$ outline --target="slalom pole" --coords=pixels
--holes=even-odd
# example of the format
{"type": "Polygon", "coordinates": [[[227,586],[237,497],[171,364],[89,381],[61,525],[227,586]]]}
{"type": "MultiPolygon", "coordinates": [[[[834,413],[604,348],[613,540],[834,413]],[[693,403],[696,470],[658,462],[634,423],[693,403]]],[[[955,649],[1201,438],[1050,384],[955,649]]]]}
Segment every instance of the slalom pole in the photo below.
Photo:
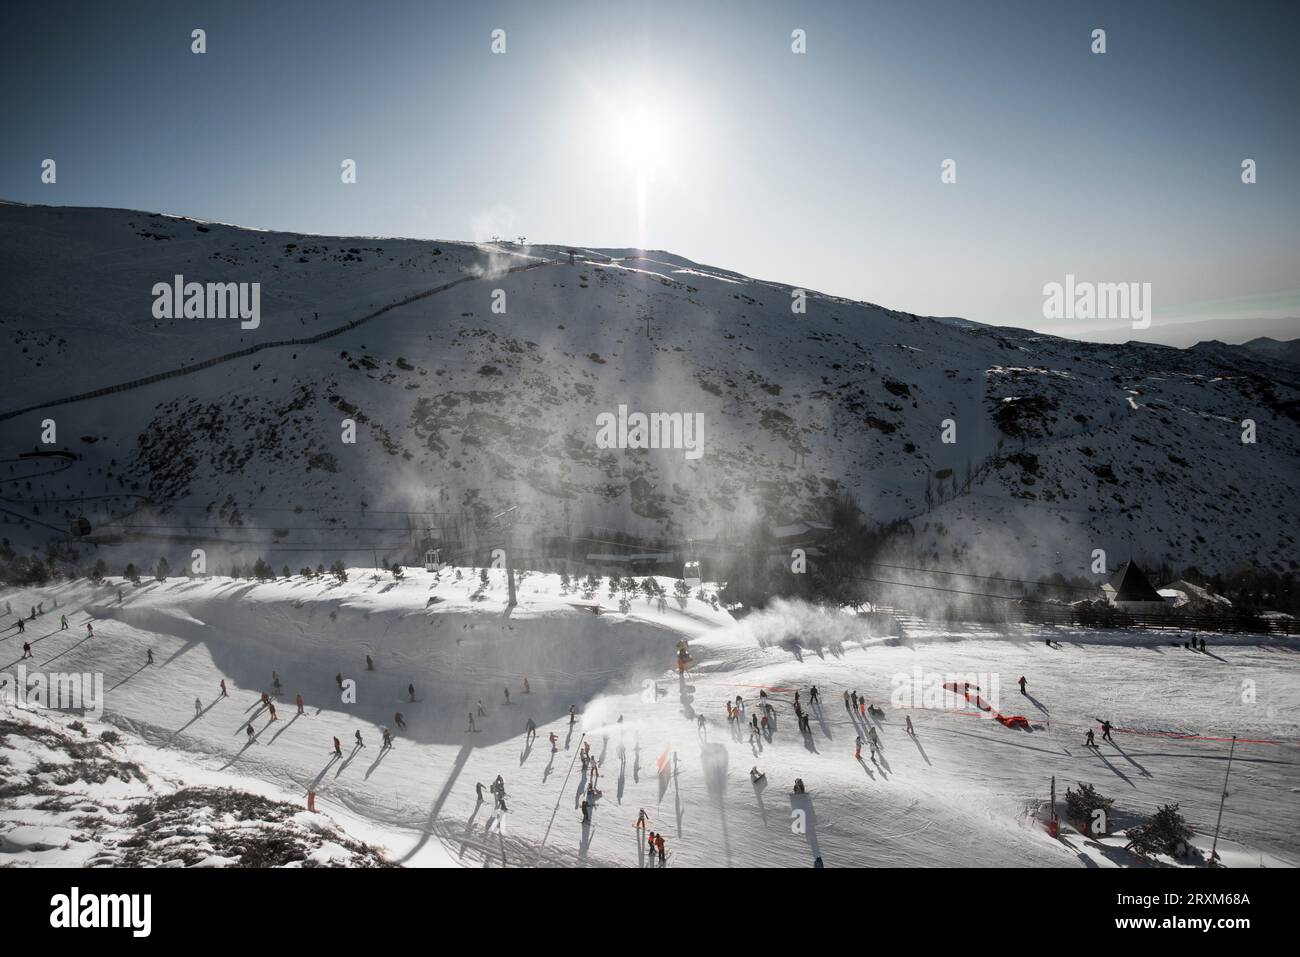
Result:
{"type": "Polygon", "coordinates": [[[1225,772],[1225,776],[1214,836],[1210,861],[1212,863],[1218,860],[1217,849],[1217,844],[1224,805],[1226,801],[1228,779],[1235,750],[1236,735],[1233,735],[1228,764],[1225,772]]]}

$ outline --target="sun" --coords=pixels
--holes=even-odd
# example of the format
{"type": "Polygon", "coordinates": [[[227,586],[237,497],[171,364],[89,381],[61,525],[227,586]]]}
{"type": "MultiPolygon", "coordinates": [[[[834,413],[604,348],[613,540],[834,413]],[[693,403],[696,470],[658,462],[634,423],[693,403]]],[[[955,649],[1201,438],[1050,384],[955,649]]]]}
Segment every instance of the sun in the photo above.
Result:
{"type": "Polygon", "coordinates": [[[616,155],[640,176],[646,176],[662,168],[669,154],[669,132],[665,124],[646,108],[642,107],[620,113],[615,119],[613,126],[613,144],[616,155]]]}

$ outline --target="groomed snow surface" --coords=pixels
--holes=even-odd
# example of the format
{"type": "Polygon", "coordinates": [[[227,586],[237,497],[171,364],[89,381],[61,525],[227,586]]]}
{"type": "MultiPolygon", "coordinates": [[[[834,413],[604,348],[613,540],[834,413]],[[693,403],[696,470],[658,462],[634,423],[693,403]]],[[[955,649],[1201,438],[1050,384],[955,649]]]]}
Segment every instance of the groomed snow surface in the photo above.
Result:
{"type": "MultiPolygon", "coordinates": [[[[504,572],[492,570],[485,590],[472,570],[408,571],[404,579],[353,568],[347,582],[296,578],[260,584],[226,578],[66,584],[0,593],[15,615],[41,603],[45,611],[18,636],[11,615],[0,622],[0,673],[103,673],[103,718],[68,732],[73,715],[16,708],[6,685],[0,718],[94,741],[111,725],[121,736],[109,758],[139,767],[138,779],[62,785],[83,803],[0,791],[0,862],[21,865],[159,863],[166,854],[125,854],[118,842],[141,843],[126,808],[187,788],[231,788],[302,808],[285,826],[310,831],[306,794],[316,792],[318,839],[302,841],[303,862],[479,866],[651,866],[634,822],[641,807],[666,839],[669,867],[721,866],[808,867],[820,855],[828,866],[1135,866],[1121,834],[1094,840],[1065,823],[1059,841],[1042,824],[1053,774],[1062,816],[1065,789],[1087,781],[1115,800],[1112,828],[1128,827],[1163,803],[1178,802],[1204,851],[1210,846],[1232,734],[1238,737],[1218,851],[1229,866],[1293,866],[1300,861],[1297,656],[1295,640],[1210,637],[1207,654],[1173,646],[1171,634],[937,624],[907,628],[902,638],[872,637],[859,618],[780,603],[739,620],[697,598],[656,600],[562,591],[557,575],[524,574],[516,608],[506,611],[504,572]],[[1028,717],[1030,730],[1010,729],[967,706],[904,706],[894,688],[915,678],[971,681],[1004,713],[1028,717]],[[742,695],[747,723],[762,689],[776,709],[770,740],[727,720],[724,702],[742,695]],[[590,782],[577,757],[584,742],[601,766],[592,826],[583,827],[578,807],[590,782]],[[812,684],[822,692],[807,737],[799,733],[792,707],[796,689],[806,709],[812,684]],[[854,738],[874,725],[884,746],[876,760],[854,760],[854,738]],[[842,699],[852,689],[885,710],[878,720],[849,714],[842,699]],[[1088,750],[1083,735],[1105,717],[1115,724],[1114,741],[1088,750]],[[284,682],[274,722],[260,703],[275,670],[284,682]],[[694,663],[682,678],[674,671],[677,641],[687,638],[694,663]],[[508,811],[497,811],[486,789],[501,774],[508,811]],[[355,682],[355,703],[339,688],[339,674],[355,682]],[[394,732],[395,747],[380,750],[383,727],[394,732]],[[803,798],[790,792],[796,776],[809,787],[803,798]],[[22,641],[32,641],[33,658],[20,662],[22,641]],[[748,772],[756,764],[767,776],[755,785],[748,772]],[[528,719],[537,723],[536,741],[525,740],[528,719]]],[[[36,772],[49,785],[69,755],[37,734],[0,737],[0,777],[11,784],[36,772]]],[[[239,816],[191,814],[179,828],[237,826],[239,816]]],[[[229,865],[238,857],[189,855],[165,862],[229,865]]]]}

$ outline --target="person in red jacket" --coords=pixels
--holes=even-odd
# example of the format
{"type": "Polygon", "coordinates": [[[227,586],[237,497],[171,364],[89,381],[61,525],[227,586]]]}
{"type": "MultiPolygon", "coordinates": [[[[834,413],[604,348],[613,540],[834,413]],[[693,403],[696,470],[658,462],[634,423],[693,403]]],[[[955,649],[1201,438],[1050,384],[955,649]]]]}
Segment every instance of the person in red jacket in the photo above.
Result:
{"type": "Polygon", "coordinates": [[[220,683],[220,692],[222,697],[228,696],[225,680],[221,678],[220,683]]]}
{"type": "Polygon", "coordinates": [[[304,712],[304,703],[300,692],[296,694],[297,715],[302,715],[304,712]]]}
{"type": "Polygon", "coordinates": [[[334,750],[334,754],[338,757],[342,757],[341,747],[341,743],[338,737],[334,735],[333,740],[334,750]]]}
{"type": "Polygon", "coordinates": [[[666,861],[665,848],[665,843],[662,834],[660,833],[655,835],[655,845],[659,858],[661,866],[666,861]]]}

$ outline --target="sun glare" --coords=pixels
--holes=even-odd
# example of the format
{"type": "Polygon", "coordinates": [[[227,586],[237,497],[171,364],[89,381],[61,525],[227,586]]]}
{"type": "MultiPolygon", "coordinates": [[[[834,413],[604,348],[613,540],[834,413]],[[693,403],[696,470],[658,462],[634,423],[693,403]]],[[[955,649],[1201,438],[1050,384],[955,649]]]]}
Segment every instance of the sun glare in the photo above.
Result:
{"type": "Polygon", "coordinates": [[[666,128],[646,109],[638,109],[618,115],[614,127],[614,144],[617,155],[631,166],[634,171],[640,175],[648,174],[661,167],[667,157],[668,145],[666,128]]]}

